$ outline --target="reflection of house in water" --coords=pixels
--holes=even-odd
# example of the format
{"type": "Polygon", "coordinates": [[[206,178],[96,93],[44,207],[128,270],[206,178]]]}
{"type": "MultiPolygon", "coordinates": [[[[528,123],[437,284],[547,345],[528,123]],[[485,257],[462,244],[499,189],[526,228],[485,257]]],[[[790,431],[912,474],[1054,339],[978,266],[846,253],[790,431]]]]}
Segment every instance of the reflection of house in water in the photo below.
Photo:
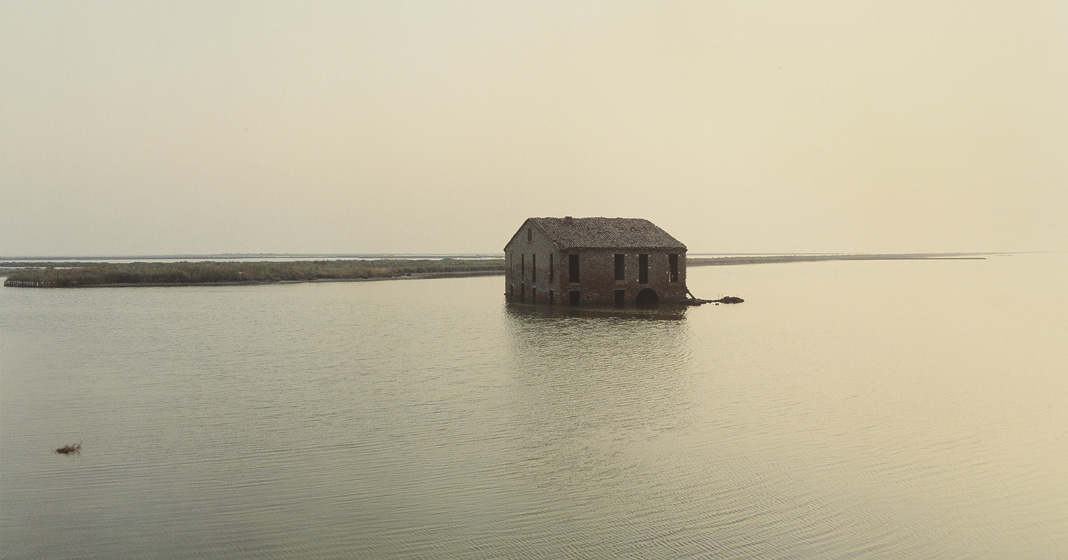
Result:
{"type": "Polygon", "coordinates": [[[688,306],[666,305],[653,308],[599,306],[543,305],[534,306],[530,305],[511,306],[507,308],[508,315],[513,318],[531,321],[553,321],[561,319],[578,319],[601,320],[610,319],[620,322],[677,322],[685,320],[688,306]]]}
{"type": "Polygon", "coordinates": [[[662,303],[686,303],[688,294],[686,286],[686,246],[648,220],[633,218],[528,218],[506,245],[506,292],[510,300],[538,303],[601,304],[652,306],[662,303]]]}
{"type": "Polygon", "coordinates": [[[565,488],[573,488],[578,476],[603,483],[601,468],[616,468],[620,448],[618,436],[636,430],[649,433],[680,428],[693,422],[693,353],[695,349],[689,321],[685,320],[686,306],[661,306],[658,310],[621,309],[605,306],[538,305],[506,305],[503,315],[508,352],[501,365],[508,379],[520,389],[509,406],[516,419],[512,424],[522,431],[524,444],[518,457],[538,466],[545,463],[590,466],[571,470],[533,468],[529,471],[534,481],[554,485],[558,474],[566,474],[565,488]]]}

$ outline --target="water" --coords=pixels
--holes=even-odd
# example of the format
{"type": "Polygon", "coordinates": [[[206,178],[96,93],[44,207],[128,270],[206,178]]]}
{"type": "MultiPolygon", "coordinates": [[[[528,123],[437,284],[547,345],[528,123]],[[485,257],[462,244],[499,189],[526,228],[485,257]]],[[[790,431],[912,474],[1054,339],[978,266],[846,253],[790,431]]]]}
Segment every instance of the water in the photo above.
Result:
{"type": "Polygon", "coordinates": [[[688,284],[697,296],[741,295],[747,302],[657,314],[586,312],[504,305],[500,277],[262,286],[55,290],[0,288],[0,557],[21,558],[1057,558],[1068,556],[1068,258],[1057,254],[951,261],[834,262],[692,268],[688,284]],[[61,457],[53,449],[81,441],[81,454],[61,457]]]}

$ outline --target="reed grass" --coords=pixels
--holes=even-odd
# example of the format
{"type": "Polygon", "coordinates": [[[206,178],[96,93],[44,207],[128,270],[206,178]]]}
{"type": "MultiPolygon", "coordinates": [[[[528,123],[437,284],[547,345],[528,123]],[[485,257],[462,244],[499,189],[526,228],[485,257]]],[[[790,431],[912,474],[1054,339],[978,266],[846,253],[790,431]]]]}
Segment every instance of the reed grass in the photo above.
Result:
{"type": "Polygon", "coordinates": [[[495,274],[504,272],[504,259],[483,260],[446,258],[409,260],[398,259],[268,262],[201,261],[195,262],[151,263],[147,262],[84,264],[60,267],[25,268],[12,272],[5,282],[5,286],[22,287],[80,287],[103,286],[177,285],[248,283],[295,282],[388,278],[421,275],[495,274]]]}

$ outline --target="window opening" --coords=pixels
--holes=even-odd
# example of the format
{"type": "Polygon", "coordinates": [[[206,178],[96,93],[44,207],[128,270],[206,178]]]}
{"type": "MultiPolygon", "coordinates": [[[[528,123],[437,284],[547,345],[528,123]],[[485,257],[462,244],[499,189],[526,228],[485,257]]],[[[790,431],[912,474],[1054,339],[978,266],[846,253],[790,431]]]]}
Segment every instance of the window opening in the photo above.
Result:
{"type": "Polygon", "coordinates": [[[625,254],[615,254],[614,264],[615,268],[615,281],[621,281],[625,280],[625,254]]]}
{"type": "Polygon", "coordinates": [[[574,283],[579,283],[579,254],[569,254],[569,282],[574,283]]]}
{"type": "Polygon", "coordinates": [[[648,283],[649,271],[649,254],[639,254],[639,283],[643,284],[648,283]]]}
{"type": "Polygon", "coordinates": [[[669,256],[670,278],[670,282],[677,283],[679,278],[679,254],[670,254],[669,256]]]}

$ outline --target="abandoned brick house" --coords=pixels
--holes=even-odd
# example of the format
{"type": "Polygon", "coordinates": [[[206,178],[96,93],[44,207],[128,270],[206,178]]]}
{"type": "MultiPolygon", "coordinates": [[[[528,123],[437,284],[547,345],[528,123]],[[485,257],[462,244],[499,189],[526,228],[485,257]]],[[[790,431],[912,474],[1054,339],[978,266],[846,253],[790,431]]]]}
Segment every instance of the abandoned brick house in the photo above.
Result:
{"type": "Polygon", "coordinates": [[[688,292],[686,285],[686,246],[648,220],[633,218],[528,218],[505,246],[506,264],[506,293],[509,300],[538,303],[597,304],[623,306],[654,306],[660,303],[686,303],[688,292]]]}

